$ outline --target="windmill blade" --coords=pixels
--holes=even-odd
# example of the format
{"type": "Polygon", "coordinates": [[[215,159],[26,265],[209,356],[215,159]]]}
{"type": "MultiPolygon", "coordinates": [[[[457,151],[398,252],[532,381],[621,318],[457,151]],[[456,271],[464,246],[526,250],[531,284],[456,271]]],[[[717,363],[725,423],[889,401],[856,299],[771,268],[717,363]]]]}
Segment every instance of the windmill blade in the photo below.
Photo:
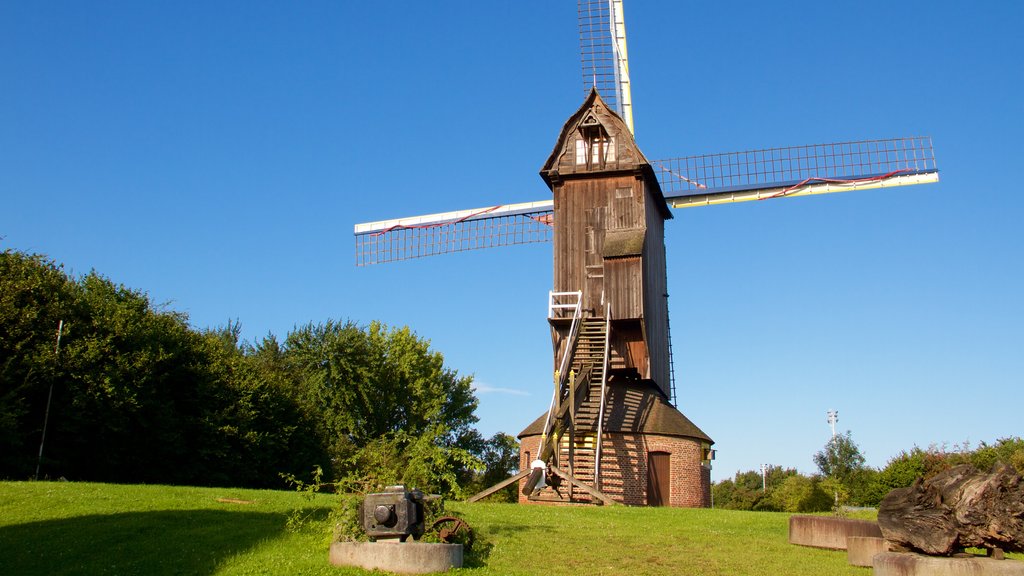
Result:
{"type": "Polygon", "coordinates": [[[510,245],[552,241],[553,200],[546,200],[418,216],[358,224],[354,228],[356,243],[356,266],[363,266],[455,252],[510,245]]]}
{"type": "Polygon", "coordinates": [[[609,107],[615,110],[633,133],[632,106],[623,7],[622,0],[578,0],[578,19],[582,77],[585,96],[595,87],[609,107]]]}
{"type": "Polygon", "coordinates": [[[931,137],[909,137],[890,139],[844,142],[696,156],[652,162],[667,201],[673,207],[682,208],[736,202],[938,182],[938,174],[931,137]]]}

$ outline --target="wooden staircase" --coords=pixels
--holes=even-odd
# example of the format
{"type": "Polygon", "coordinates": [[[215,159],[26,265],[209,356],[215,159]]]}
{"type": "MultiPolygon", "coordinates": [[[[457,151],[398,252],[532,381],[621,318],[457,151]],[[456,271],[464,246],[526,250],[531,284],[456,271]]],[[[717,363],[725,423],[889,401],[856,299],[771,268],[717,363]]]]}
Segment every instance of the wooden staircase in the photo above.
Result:
{"type": "MultiPolygon", "coordinates": [[[[578,480],[592,486],[595,478],[595,459],[597,444],[597,433],[601,403],[602,381],[605,375],[605,351],[607,339],[607,325],[604,318],[592,317],[583,319],[571,361],[572,370],[577,374],[589,374],[589,384],[586,395],[573,415],[571,426],[560,442],[558,462],[563,463],[563,468],[578,480]]],[[[579,502],[593,502],[593,496],[567,485],[569,500],[579,502]]]]}
{"type": "MultiPolygon", "coordinates": [[[[600,429],[603,424],[602,410],[604,406],[603,397],[607,389],[605,380],[608,351],[609,324],[606,318],[584,316],[582,308],[582,292],[550,292],[548,317],[555,335],[556,326],[569,327],[567,339],[556,375],[557,386],[538,447],[537,459],[545,463],[553,475],[551,483],[539,484],[542,476],[540,468],[534,468],[523,488],[531,500],[559,502],[600,502],[614,504],[614,500],[593,487],[599,480],[601,469],[595,469],[595,461],[603,461],[600,429]],[[572,309],[571,319],[566,313],[572,309]]],[[[606,313],[610,316],[610,306],[606,306],[606,313]]]]}
{"type": "Polygon", "coordinates": [[[590,380],[589,393],[580,406],[576,413],[572,428],[577,434],[584,433],[592,433],[596,431],[600,405],[601,382],[604,376],[604,360],[607,335],[605,319],[601,318],[585,318],[582,323],[571,363],[572,369],[578,374],[582,373],[589,365],[590,369],[590,380]]]}

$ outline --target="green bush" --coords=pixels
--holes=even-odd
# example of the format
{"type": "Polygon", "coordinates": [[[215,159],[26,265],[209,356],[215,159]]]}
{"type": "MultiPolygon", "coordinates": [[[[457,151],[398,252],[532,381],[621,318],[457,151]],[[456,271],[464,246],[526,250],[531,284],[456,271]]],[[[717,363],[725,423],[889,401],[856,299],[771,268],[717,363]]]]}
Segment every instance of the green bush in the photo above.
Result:
{"type": "Polygon", "coordinates": [[[960,464],[970,464],[980,471],[989,472],[996,462],[1003,462],[1012,466],[1020,473],[1024,473],[1024,441],[1020,437],[999,439],[993,446],[983,442],[976,448],[972,450],[967,442],[953,450],[933,445],[926,450],[916,447],[895,456],[878,472],[868,486],[866,500],[875,505],[892,489],[910,486],[918,479],[928,479],[943,471],[960,464]]]}
{"type": "Polygon", "coordinates": [[[821,512],[831,510],[834,498],[823,490],[819,479],[797,474],[786,478],[771,494],[771,498],[776,504],[778,510],[786,512],[799,513],[821,512]]]}
{"type": "Polygon", "coordinates": [[[1014,437],[1000,439],[993,445],[982,442],[970,456],[970,463],[980,470],[989,472],[998,461],[1011,465],[1020,472],[1024,469],[1024,445],[1024,439],[1014,437]]]}

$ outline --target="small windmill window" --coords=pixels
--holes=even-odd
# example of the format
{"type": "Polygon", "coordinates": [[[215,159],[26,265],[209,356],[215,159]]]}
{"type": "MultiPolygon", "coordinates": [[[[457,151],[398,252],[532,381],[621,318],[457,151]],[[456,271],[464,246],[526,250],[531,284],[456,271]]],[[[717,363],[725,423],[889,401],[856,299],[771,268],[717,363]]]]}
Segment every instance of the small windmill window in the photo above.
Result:
{"type": "Polygon", "coordinates": [[[576,165],[584,166],[588,169],[602,169],[606,167],[607,163],[615,161],[615,144],[614,137],[609,135],[604,127],[595,116],[589,115],[579,124],[579,137],[576,141],[576,165]]]}

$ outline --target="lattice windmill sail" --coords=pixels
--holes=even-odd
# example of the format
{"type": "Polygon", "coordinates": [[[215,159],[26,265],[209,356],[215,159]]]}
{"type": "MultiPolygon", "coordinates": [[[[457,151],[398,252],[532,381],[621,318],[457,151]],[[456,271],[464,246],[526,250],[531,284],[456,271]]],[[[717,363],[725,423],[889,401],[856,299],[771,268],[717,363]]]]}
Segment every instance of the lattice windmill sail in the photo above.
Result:
{"type": "MultiPolygon", "coordinates": [[[[665,198],[674,209],[718,204],[902,186],[938,182],[938,174],[931,137],[906,137],[889,139],[842,142],[703,155],[652,161],[665,198]]],[[[356,264],[361,266],[482,248],[550,241],[554,209],[552,199],[494,206],[360,224],[355,225],[356,264]]]]}
{"type": "Polygon", "coordinates": [[[664,227],[673,209],[936,182],[939,178],[930,137],[913,137],[799,146],[648,161],[633,138],[632,105],[621,0],[578,0],[579,31],[586,99],[565,123],[540,174],[552,193],[551,199],[359,224],[355,228],[357,265],[367,265],[480,248],[553,241],[554,285],[549,295],[548,321],[552,336],[555,383],[550,409],[520,433],[522,472],[508,482],[523,481],[523,500],[690,506],[710,505],[711,438],[672,405],[674,391],[668,309],[664,227]]]}

